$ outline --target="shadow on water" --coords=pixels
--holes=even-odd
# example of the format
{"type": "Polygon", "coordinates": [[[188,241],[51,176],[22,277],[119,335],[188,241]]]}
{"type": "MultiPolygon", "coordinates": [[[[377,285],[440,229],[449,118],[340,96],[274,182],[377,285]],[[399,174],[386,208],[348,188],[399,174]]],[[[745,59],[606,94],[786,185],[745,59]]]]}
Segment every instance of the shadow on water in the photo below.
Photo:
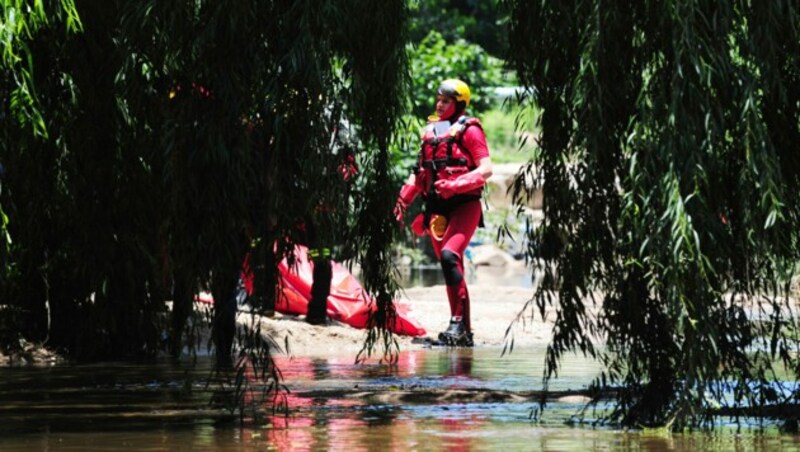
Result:
{"type": "Polygon", "coordinates": [[[796,436],[780,435],[775,431],[732,435],[730,429],[708,434],[659,435],[610,429],[570,428],[562,422],[582,405],[582,399],[568,394],[585,387],[598,370],[594,363],[576,356],[566,361],[559,379],[550,388],[568,395],[554,399],[541,423],[531,424],[529,417],[536,391],[541,389],[542,349],[521,349],[502,357],[498,348],[470,349],[427,349],[402,352],[395,366],[376,363],[354,365],[352,356],[323,358],[277,357],[289,388],[289,416],[268,414],[267,423],[226,421],[208,406],[214,388],[207,386],[211,361],[203,359],[196,368],[165,363],[138,365],[59,366],[48,368],[0,368],[0,450],[45,449],[159,449],[205,450],[246,447],[296,449],[482,450],[487,449],[529,450],[616,449],[622,448],[687,450],[745,448],[797,448],[796,436]]]}

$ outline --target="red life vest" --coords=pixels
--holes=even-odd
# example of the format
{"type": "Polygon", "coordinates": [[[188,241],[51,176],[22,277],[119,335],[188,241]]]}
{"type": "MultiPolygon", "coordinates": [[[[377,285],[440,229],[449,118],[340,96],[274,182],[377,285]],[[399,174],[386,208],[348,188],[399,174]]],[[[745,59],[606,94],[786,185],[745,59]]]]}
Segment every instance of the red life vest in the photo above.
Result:
{"type": "MultiPolygon", "coordinates": [[[[464,147],[462,140],[465,131],[472,126],[482,127],[480,121],[476,118],[461,116],[445,133],[437,136],[434,130],[434,123],[429,123],[423,131],[421,147],[416,170],[417,176],[426,179],[423,183],[424,188],[423,195],[427,197],[432,191],[432,185],[437,180],[446,180],[453,179],[478,167],[473,160],[469,150],[464,147]]],[[[480,189],[475,194],[480,196],[480,189]]]]}

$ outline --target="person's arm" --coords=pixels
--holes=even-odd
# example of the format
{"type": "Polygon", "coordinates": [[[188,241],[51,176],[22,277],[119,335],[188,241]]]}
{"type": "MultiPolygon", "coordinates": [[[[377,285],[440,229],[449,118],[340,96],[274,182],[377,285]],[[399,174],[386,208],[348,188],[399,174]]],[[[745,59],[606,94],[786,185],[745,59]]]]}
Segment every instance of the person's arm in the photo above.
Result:
{"type": "Polygon", "coordinates": [[[394,210],[394,214],[397,221],[400,224],[401,228],[404,227],[404,219],[405,213],[408,208],[422,191],[418,186],[415,173],[413,171],[409,176],[405,183],[401,188],[394,210]]]}
{"type": "Polygon", "coordinates": [[[442,198],[446,199],[458,194],[467,193],[476,189],[481,188],[485,185],[485,181],[493,174],[492,164],[489,155],[479,160],[477,168],[469,172],[463,174],[454,179],[448,180],[440,180],[435,182],[435,188],[437,192],[442,198]]]}
{"type": "Polygon", "coordinates": [[[493,174],[493,166],[490,158],[491,157],[487,156],[481,159],[478,163],[478,167],[476,169],[481,175],[484,181],[488,180],[493,174]]]}
{"type": "Polygon", "coordinates": [[[473,126],[467,128],[462,138],[462,144],[469,153],[475,163],[476,167],[471,171],[461,175],[454,179],[436,181],[435,188],[438,194],[445,199],[460,193],[467,193],[476,189],[481,188],[485,185],[485,181],[492,175],[493,169],[491,161],[484,131],[481,126],[473,126]]]}
{"type": "Polygon", "coordinates": [[[415,186],[416,184],[416,174],[413,172],[411,172],[404,185],[410,185],[415,186]]]}

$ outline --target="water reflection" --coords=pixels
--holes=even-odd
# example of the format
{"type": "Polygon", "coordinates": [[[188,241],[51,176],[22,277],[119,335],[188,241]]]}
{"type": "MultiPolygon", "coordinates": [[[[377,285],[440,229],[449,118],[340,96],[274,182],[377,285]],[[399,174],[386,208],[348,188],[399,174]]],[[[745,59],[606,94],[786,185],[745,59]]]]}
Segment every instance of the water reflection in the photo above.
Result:
{"type": "MultiPolygon", "coordinates": [[[[529,415],[534,402],[522,396],[527,391],[541,389],[542,350],[518,350],[504,357],[496,348],[415,350],[402,352],[394,366],[374,362],[356,366],[351,355],[326,358],[277,358],[288,385],[288,416],[266,410],[263,418],[247,417],[244,424],[210,409],[213,387],[207,386],[211,362],[203,360],[197,368],[166,363],[138,366],[107,364],[99,366],[63,366],[44,369],[0,369],[0,450],[49,449],[173,449],[211,450],[246,447],[283,450],[345,449],[350,450],[468,450],[472,449],[559,450],[582,448],[692,450],[714,448],[797,447],[797,436],[777,434],[776,429],[735,435],[727,427],[717,434],[657,435],[608,429],[568,428],[562,423],[579,405],[569,402],[550,404],[542,424],[530,424],[529,415]]],[[[597,373],[597,364],[576,356],[566,361],[560,378],[552,389],[581,389],[597,373]]]]}
{"type": "Polygon", "coordinates": [[[444,280],[441,267],[433,265],[429,265],[427,266],[416,266],[402,267],[400,270],[400,282],[402,287],[429,287],[444,284],[444,280]]]}
{"type": "MultiPolygon", "coordinates": [[[[466,271],[467,284],[476,284],[496,286],[507,286],[533,288],[533,281],[531,273],[525,266],[515,266],[510,268],[483,266],[475,266],[468,264],[466,271]]],[[[437,265],[428,265],[424,266],[401,267],[399,283],[405,288],[420,287],[428,287],[445,284],[441,267],[437,265]]]]}

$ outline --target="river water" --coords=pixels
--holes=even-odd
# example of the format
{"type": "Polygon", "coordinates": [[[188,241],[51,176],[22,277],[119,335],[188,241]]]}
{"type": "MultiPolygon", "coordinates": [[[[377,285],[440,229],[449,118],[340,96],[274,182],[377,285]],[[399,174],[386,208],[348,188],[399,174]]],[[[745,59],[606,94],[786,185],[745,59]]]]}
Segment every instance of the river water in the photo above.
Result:
{"type": "MultiPolygon", "coordinates": [[[[509,286],[529,288],[533,288],[533,282],[529,271],[524,267],[516,267],[512,269],[480,267],[467,263],[466,276],[469,284],[486,284],[494,286],[509,286]]],[[[399,281],[404,288],[419,287],[427,287],[446,284],[440,265],[421,265],[412,267],[406,267],[401,269],[399,281]]]]}
{"type": "MultiPolygon", "coordinates": [[[[502,357],[499,348],[427,349],[402,352],[393,366],[374,362],[356,365],[350,355],[321,358],[277,358],[288,388],[288,415],[270,413],[259,421],[222,414],[208,403],[216,393],[208,358],[201,358],[195,366],[165,362],[138,365],[111,363],[98,365],[0,369],[0,450],[459,450],[643,450],[800,450],[799,437],[778,433],[775,427],[736,429],[722,421],[714,433],[671,434],[566,425],[565,421],[583,405],[580,396],[565,396],[547,405],[540,423],[531,423],[530,414],[536,404],[531,392],[541,388],[542,349],[519,349],[502,357]]],[[[582,390],[598,370],[595,364],[578,356],[566,360],[560,377],[551,386],[552,390],[582,390]]]]}

